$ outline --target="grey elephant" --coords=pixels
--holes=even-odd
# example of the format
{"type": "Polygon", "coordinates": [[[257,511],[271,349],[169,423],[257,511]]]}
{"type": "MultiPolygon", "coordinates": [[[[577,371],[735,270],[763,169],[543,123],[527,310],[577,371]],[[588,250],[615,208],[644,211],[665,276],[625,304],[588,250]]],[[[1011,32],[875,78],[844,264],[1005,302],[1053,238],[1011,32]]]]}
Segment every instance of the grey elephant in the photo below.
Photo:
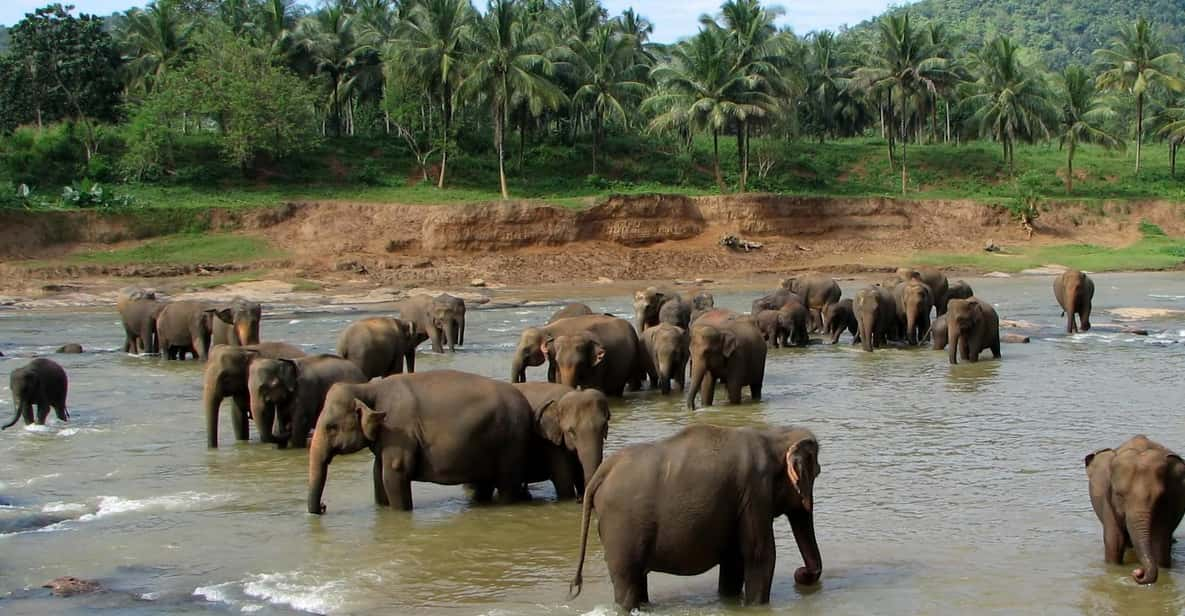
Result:
{"type": "Polygon", "coordinates": [[[1080,331],[1084,332],[1091,330],[1090,317],[1094,292],[1094,282],[1084,273],[1077,270],[1068,270],[1055,279],[1053,287],[1056,300],[1067,318],[1066,333],[1074,333],[1080,331]],[[1074,321],[1077,316],[1078,322],[1074,321]]]}
{"type": "MultiPolygon", "coordinates": [[[[962,280],[952,282],[950,281],[944,302],[948,302],[952,299],[968,299],[975,295],[972,287],[966,282],[962,280]]],[[[944,307],[943,312],[946,312],[944,307]]]]}
{"type": "Polygon", "coordinates": [[[677,295],[666,300],[659,309],[659,324],[669,324],[686,329],[690,323],[692,310],[692,303],[677,295]]]}
{"type": "Polygon", "coordinates": [[[853,300],[849,298],[829,305],[823,310],[823,331],[830,339],[830,344],[837,344],[842,334],[845,330],[849,331],[853,338],[852,344],[858,344],[860,341],[858,325],[853,306],[853,300]]]}
{"type": "Polygon", "coordinates": [[[945,274],[936,268],[928,266],[919,266],[911,268],[899,268],[897,272],[898,282],[908,282],[916,274],[931,290],[932,303],[936,308],[936,315],[940,316],[946,313],[948,300],[949,282],[945,274]]]}
{"type": "Polygon", "coordinates": [[[51,407],[60,421],[67,422],[70,417],[66,404],[68,389],[68,378],[66,372],[58,363],[46,358],[35,358],[28,363],[13,370],[10,374],[10,389],[14,410],[13,418],[0,429],[6,429],[14,425],[23,417],[25,424],[44,425],[49,414],[51,407]],[[36,406],[36,416],[34,416],[34,406],[36,406]]]}
{"type": "Polygon", "coordinates": [[[413,508],[411,484],[414,480],[447,485],[471,484],[477,500],[489,500],[497,488],[500,501],[509,502],[521,498],[534,421],[531,406],[515,386],[476,375],[448,370],[396,375],[364,384],[336,384],[330,389],[313,435],[309,455],[308,512],[322,515],[326,509],[321,500],[330,463],[335,456],[370,449],[374,454],[373,481],[376,504],[407,511],[413,508]]]}
{"type": "Polygon", "coordinates": [[[755,315],[764,310],[779,310],[788,303],[797,303],[805,305],[800,296],[793,292],[786,289],[779,289],[772,293],[757,299],[752,302],[751,307],[751,314],[755,315]]]}
{"type": "Polygon", "coordinates": [[[926,333],[930,328],[930,315],[933,304],[932,294],[929,286],[922,282],[920,276],[915,276],[908,281],[897,284],[893,291],[898,334],[910,345],[918,345],[925,337],[926,333]]]}
{"type": "Polygon", "coordinates": [[[229,322],[221,318],[212,319],[211,345],[223,344],[231,346],[242,346],[260,343],[260,326],[262,315],[262,307],[259,303],[246,300],[242,298],[234,298],[226,306],[232,316],[229,322]]]}
{"type": "Polygon", "coordinates": [[[553,314],[547,323],[551,324],[561,319],[582,316],[594,315],[594,311],[588,306],[582,303],[569,303],[553,314]]]}
{"type": "Polygon", "coordinates": [[[947,334],[949,345],[948,353],[950,364],[957,364],[959,357],[970,362],[977,362],[981,352],[986,349],[990,349],[994,358],[1001,358],[1000,345],[999,318],[991,304],[975,297],[965,300],[958,299],[949,301],[946,315],[947,334]]]}
{"type": "Polygon", "coordinates": [[[611,417],[607,397],[597,390],[578,390],[562,384],[536,382],[513,384],[532,406],[534,433],[527,469],[527,482],[552,481],[558,499],[582,498],[585,487],[601,463],[611,417]]]}
{"type": "Polygon", "coordinates": [[[249,369],[252,362],[258,358],[283,359],[295,359],[306,355],[300,348],[282,342],[265,342],[260,344],[237,347],[218,345],[212,349],[203,377],[203,408],[206,422],[208,447],[217,449],[220,408],[225,398],[231,398],[233,403],[232,422],[236,439],[240,441],[248,440],[249,432],[250,391],[248,387],[249,369]]]}
{"type": "Polygon", "coordinates": [[[1130,575],[1138,584],[1151,584],[1157,582],[1160,567],[1171,567],[1173,534],[1185,514],[1185,463],[1180,456],[1142,435],[1130,439],[1115,449],[1102,449],[1087,455],[1085,461],[1093,509],[1102,524],[1106,563],[1123,564],[1126,549],[1132,548],[1140,564],[1130,575]]]}
{"type": "Polygon", "coordinates": [[[657,326],[649,328],[639,337],[647,360],[645,365],[652,388],[657,388],[665,395],[670,393],[672,380],[679,385],[680,391],[685,389],[686,367],[690,356],[688,330],[666,323],[662,323],[657,326]]]}
{"type": "Polygon", "coordinates": [[[435,353],[444,353],[444,344],[454,332],[452,325],[454,319],[452,314],[446,309],[442,309],[442,305],[438,305],[433,297],[426,295],[416,295],[396,304],[396,308],[400,314],[400,319],[410,327],[414,346],[419,346],[424,340],[429,340],[435,353]]]}
{"type": "Polygon", "coordinates": [[[945,314],[934,319],[931,323],[929,336],[933,350],[944,350],[949,342],[949,337],[947,319],[945,314]]]}
{"type": "Polygon", "coordinates": [[[839,302],[843,292],[839,285],[831,276],[815,273],[808,273],[786,278],[781,281],[781,286],[799,296],[809,311],[811,318],[811,331],[822,331],[822,315],[826,306],[839,302]]]}
{"type": "Polygon", "coordinates": [[[379,378],[394,374],[403,373],[405,364],[407,372],[415,373],[415,346],[410,326],[402,320],[390,317],[372,317],[358,320],[350,324],[339,336],[336,347],[338,355],[356,364],[368,378],[379,378]]]}
{"type": "Polygon", "coordinates": [[[249,366],[248,389],[250,396],[250,409],[262,442],[275,442],[281,447],[304,448],[309,431],[315,424],[329,389],[335,383],[363,383],[370,380],[356,364],[338,356],[325,354],[291,359],[256,358],[249,366]],[[278,426],[278,431],[273,431],[273,426],[278,426]]]}
{"type": "Polygon", "coordinates": [[[233,312],[227,307],[216,307],[197,301],[179,301],[165,305],[158,314],[156,321],[156,329],[160,352],[168,359],[185,359],[188,353],[203,361],[207,359],[213,335],[213,320],[218,319],[233,325],[233,312]]]}
{"type": "Polygon", "coordinates": [[[715,308],[714,294],[706,291],[698,291],[691,299],[692,308],[689,323],[694,323],[699,317],[715,308]]]}
{"type": "Polygon", "coordinates": [[[694,410],[697,392],[702,396],[704,406],[713,406],[716,381],[724,381],[731,404],[741,403],[743,388],[747,386],[754,401],[760,400],[764,376],[767,346],[757,325],[751,317],[734,315],[723,311],[714,311],[701,317],[691,329],[689,346],[690,350],[691,375],[686,398],[688,409],[694,410]]]}
{"type": "Polygon", "coordinates": [[[725,597],[742,597],[747,605],[769,603],[777,553],[772,522],[781,515],[787,517],[805,565],[794,571],[796,584],[815,585],[822,574],[822,561],[815,535],[813,515],[813,485],[820,471],[818,441],[810,431],[790,426],[762,429],[693,425],[664,440],[630,446],[609,457],[589,482],[582,510],[580,557],[571,587],[573,597],[580,593],[592,511],[598,514],[597,526],[617,604],[629,611],[649,602],[647,576],[651,571],[680,575],[699,575],[719,565],[718,592],[725,597]]]}
{"type": "Polygon", "coordinates": [[[629,323],[619,318],[603,315],[591,315],[564,319],[544,326],[527,328],[522,332],[511,366],[511,382],[526,382],[526,367],[549,363],[548,380],[576,387],[594,387],[611,396],[621,396],[627,386],[634,390],[639,388],[645,365],[641,344],[629,323]]]}
{"type": "Polygon", "coordinates": [[[433,298],[433,305],[438,321],[445,326],[445,336],[450,351],[455,351],[455,346],[464,346],[466,326],[466,307],[464,299],[447,294],[442,294],[433,298]]]}
{"type": "Polygon", "coordinates": [[[883,287],[875,285],[860,290],[854,299],[853,306],[858,325],[858,333],[863,350],[871,352],[877,347],[885,346],[888,340],[896,337],[897,323],[896,304],[891,293],[883,287]]]}
{"type": "Polygon", "coordinates": [[[678,294],[672,290],[655,287],[650,287],[635,292],[633,305],[634,309],[634,325],[638,334],[643,333],[646,328],[660,324],[660,308],[669,300],[678,298],[678,294]]]}
{"type": "Polygon", "coordinates": [[[158,301],[154,292],[136,288],[124,288],[118,293],[116,305],[125,333],[124,352],[136,354],[153,353],[159,352],[156,333],[156,321],[157,317],[166,304],[158,301]]]}

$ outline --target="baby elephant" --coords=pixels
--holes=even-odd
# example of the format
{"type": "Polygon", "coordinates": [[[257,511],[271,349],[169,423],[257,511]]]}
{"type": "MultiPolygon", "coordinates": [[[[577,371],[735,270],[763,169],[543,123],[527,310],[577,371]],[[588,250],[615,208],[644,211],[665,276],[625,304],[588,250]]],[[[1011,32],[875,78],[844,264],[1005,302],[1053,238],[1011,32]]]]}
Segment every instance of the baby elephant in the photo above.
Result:
{"type": "Polygon", "coordinates": [[[857,320],[854,312],[852,299],[844,299],[836,303],[828,304],[823,311],[823,331],[830,339],[830,344],[837,344],[842,334],[846,329],[853,336],[852,344],[858,344],[860,339],[857,320]]]}
{"type": "Polygon", "coordinates": [[[66,405],[68,382],[67,376],[63,368],[54,361],[43,358],[36,358],[24,366],[13,370],[10,376],[10,389],[12,393],[15,411],[12,420],[0,429],[6,429],[16,424],[23,416],[26,425],[35,423],[44,426],[51,406],[60,421],[68,421],[69,415],[66,405]],[[37,406],[36,419],[33,412],[33,405],[37,406]]]}
{"type": "Polygon", "coordinates": [[[1132,548],[1141,566],[1132,571],[1132,576],[1139,584],[1151,584],[1157,581],[1159,567],[1171,567],[1172,534],[1185,514],[1185,462],[1181,457],[1142,435],[1131,438],[1116,449],[1102,449],[1085,456],[1092,506],[1103,526],[1104,533],[1105,559],[1108,563],[1122,564],[1126,548],[1132,548]]]}

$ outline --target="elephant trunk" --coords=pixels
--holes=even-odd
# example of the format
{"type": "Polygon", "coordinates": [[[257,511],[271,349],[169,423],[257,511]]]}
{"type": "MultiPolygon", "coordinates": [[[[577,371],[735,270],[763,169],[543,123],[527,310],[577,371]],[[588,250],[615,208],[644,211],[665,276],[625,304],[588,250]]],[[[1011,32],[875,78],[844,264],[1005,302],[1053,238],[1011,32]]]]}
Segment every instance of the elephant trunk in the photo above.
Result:
{"type": "Polygon", "coordinates": [[[695,398],[703,383],[706,376],[707,370],[706,359],[702,359],[693,363],[691,378],[687,391],[686,401],[688,410],[695,410],[695,398]]]}
{"type": "Polygon", "coordinates": [[[660,359],[657,371],[659,386],[661,393],[665,395],[669,394],[671,390],[671,383],[673,371],[672,366],[672,359],[663,357],[665,358],[660,359]]]}
{"type": "Polygon", "coordinates": [[[437,353],[443,353],[444,351],[441,340],[441,332],[440,328],[431,323],[427,329],[427,332],[433,351],[437,353]]]}
{"type": "Polygon", "coordinates": [[[948,322],[948,355],[950,364],[958,364],[958,355],[959,345],[964,343],[964,337],[956,327],[951,327],[948,322]]]}
{"type": "Polygon", "coordinates": [[[24,401],[18,397],[14,396],[13,403],[14,411],[14,415],[11,421],[4,425],[0,430],[6,429],[16,424],[22,416],[22,412],[24,404],[24,401]]]}
{"type": "Polygon", "coordinates": [[[809,509],[794,510],[787,514],[795,539],[804,562],[804,566],[797,569],[794,575],[796,583],[804,585],[813,585],[820,579],[822,571],[822,561],[815,535],[813,523],[813,512],[809,509]]]}
{"type": "Polygon", "coordinates": [[[240,345],[259,344],[259,322],[253,322],[243,321],[235,325],[235,331],[240,345]]]}
{"type": "Polygon", "coordinates": [[[906,324],[906,340],[909,345],[917,345],[919,340],[916,330],[917,330],[918,321],[917,314],[918,310],[914,308],[907,313],[906,324]]]}
{"type": "Polygon", "coordinates": [[[457,341],[457,334],[458,336],[457,326],[452,321],[444,325],[443,329],[446,343],[447,343],[449,352],[455,352],[455,348],[457,341]]]}
{"type": "Polygon", "coordinates": [[[598,434],[595,439],[590,439],[589,443],[578,446],[577,451],[577,456],[581,465],[583,474],[583,486],[586,488],[591,484],[592,478],[603,459],[603,441],[598,434]]]}
{"type": "Polygon", "coordinates": [[[1150,535],[1150,513],[1143,513],[1135,516],[1128,516],[1127,523],[1128,534],[1131,539],[1133,548],[1142,566],[1132,570],[1132,578],[1140,584],[1151,584],[1156,582],[1158,578],[1158,556],[1153,547],[1150,535]]]}
{"type": "Polygon", "coordinates": [[[560,383],[578,389],[581,385],[579,381],[579,376],[577,366],[571,365],[560,364],[557,371],[558,381],[560,383]]]}
{"type": "Polygon", "coordinates": [[[1074,333],[1075,329],[1076,329],[1075,324],[1077,305],[1075,294],[1068,293],[1067,304],[1065,311],[1067,320],[1066,327],[1066,333],[1074,333]]]}
{"type": "Polygon", "coordinates": [[[325,513],[326,507],[321,501],[327,477],[328,467],[333,455],[324,433],[322,430],[315,430],[309,454],[309,465],[308,510],[310,514],[320,515],[325,513]]]}
{"type": "Polygon", "coordinates": [[[260,435],[261,442],[266,443],[272,443],[277,441],[273,431],[276,414],[276,405],[268,401],[262,392],[258,392],[253,390],[250,399],[250,409],[260,435]]]}
{"type": "Polygon", "coordinates": [[[525,363],[521,353],[516,353],[516,354],[512,362],[510,382],[515,383],[522,383],[526,382],[525,371],[525,363]]]}
{"type": "Polygon", "coordinates": [[[203,404],[205,412],[207,435],[207,446],[210,448],[218,448],[218,440],[219,409],[224,396],[220,386],[207,384],[204,389],[203,398],[203,404]]]}
{"type": "Polygon", "coordinates": [[[870,316],[859,323],[858,329],[860,333],[862,349],[869,352],[873,351],[873,343],[874,339],[873,332],[873,317],[870,316]]]}

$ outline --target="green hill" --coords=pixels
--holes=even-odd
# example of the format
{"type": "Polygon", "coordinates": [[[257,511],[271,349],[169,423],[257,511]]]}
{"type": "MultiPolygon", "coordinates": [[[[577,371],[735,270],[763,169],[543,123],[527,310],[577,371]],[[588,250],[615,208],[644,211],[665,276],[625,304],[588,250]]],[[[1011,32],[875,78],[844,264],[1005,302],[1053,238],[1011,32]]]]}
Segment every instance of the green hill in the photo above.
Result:
{"type": "Polygon", "coordinates": [[[9,35],[8,28],[0,24],[0,54],[8,50],[9,44],[9,35]]]}
{"type": "MultiPolygon", "coordinates": [[[[1185,0],[922,0],[916,3],[890,9],[890,13],[907,12],[923,19],[943,22],[973,49],[996,35],[1005,35],[1034,54],[1032,58],[1056,70],[1073,63],[1090,64],[1092,51],[1108,44],[1117,31],[1117,24],[1130,22],[1143,15],[1154,23],[1166,43],[1176,50],[1185,51],[1185,0]]],[[[868,29],[872,22],[864,22],[852,29],[868,29]]]]}

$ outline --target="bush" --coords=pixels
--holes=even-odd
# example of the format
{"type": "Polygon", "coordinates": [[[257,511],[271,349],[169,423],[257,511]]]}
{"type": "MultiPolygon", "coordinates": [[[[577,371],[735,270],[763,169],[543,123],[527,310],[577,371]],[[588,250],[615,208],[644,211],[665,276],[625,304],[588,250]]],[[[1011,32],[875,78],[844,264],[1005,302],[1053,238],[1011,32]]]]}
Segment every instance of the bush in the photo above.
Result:
{"type": "Polygon", "coordinates": [[[129,206],[132,202],[131,196],[117,196],[114,192],[106,191],[97,183],[92,183],[87,187],[65,186],[61,195],[61,204],[67,207],[108,209],[129,206]]]}
{"type": "Polygon", "coordinates": [[[50,126],[40,131],[34,127],[21,127],[5,140],[0,148],[0,156],[6,174],[15,184],[25,184],[31,187],[59,186],[67,184],[84,175],[87,165],[85,149],[74,125],[65,123],[50,126]]]}

